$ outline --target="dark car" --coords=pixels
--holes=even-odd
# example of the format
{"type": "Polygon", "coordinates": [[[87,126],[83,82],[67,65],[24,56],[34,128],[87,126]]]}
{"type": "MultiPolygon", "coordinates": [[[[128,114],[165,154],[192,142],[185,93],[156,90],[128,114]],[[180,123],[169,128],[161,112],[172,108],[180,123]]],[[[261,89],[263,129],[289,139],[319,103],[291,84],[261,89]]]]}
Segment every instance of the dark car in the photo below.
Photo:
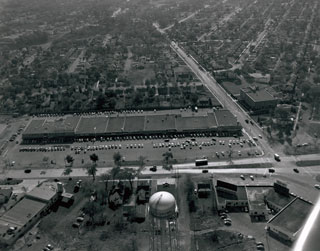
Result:
{"type": "Polygon", "coordinates": [[[27,173],[31,173],[31,169],[25,169],[24,172],[27,173]]]}
{"type": "Polygon", "coordinates": [[[153,172],[156,172],[157,170],[157,166],[154,166],[149,169],[149,170],[153,172]]]}
{"type": "Polygon", "coordinates": [[[269,173],[274,173],[276,171],[274,170],[276,169],[272,168],[267,169],[269,170],[269,173]]]}
{"type": "Polygon", "coordinates": [[[208,171],[209,170],[206,169],[202,170],[202,173],[208,173],[208,171]]]}
{"type": "Polygon", "coordinates": [[[79,185],[75,185],[74,188],[73,192],[75,193],[79,192],[80,188],[80,186],[79,185]]]}
{"type": "Polygon", "coordinates": [[[294,168],[293,171],[297,173],[299,173],[299,170],[296,168],[294,168]]]}

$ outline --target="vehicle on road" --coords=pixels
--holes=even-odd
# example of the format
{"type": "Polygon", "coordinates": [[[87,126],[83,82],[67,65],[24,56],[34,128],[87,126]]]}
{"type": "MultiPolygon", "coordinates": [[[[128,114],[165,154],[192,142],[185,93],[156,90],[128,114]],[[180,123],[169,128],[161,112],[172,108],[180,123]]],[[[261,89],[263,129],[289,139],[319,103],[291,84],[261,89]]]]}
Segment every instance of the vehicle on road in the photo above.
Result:
{"type": "Polygon", "coordinates": [[[149,169],[149,170],[153,172],[156,172],[157,170],[157,166],[154,166],[149,169]]]}
{"type": "Polygon", "coordinates": [[[299,173],[299,170],[296,168],[294,168],[293,171],[297,173],[299,173]]]}
{"type": "Polygon", "coordinates": [[[31,173],[31,169],[25,169],[24,172],[27,173],[31,173]]]}
{"type": "Polygon", "coordinates": [[[277,161],[281,161],[279,154],[275,153],[274,155],[274,159],[277,161]]]}
{"type": "Polygon", "coordinates": [[[274,173],[275,171],[275,169],[274,168],[270,168],[268,169],[269,173],[274,173]]]}
{"type": "Polygon", "coordinates": [[[195,162],[196,167],[197,166],[201,166],[208,165],[208,160],[205,158],[201,159],[196,159],[195,162]]]}
{"type": "Polygon", "coordinates": [[[206,169],[202,170],[202,173],[208,173],[208,171],[209,170],[206,169]]]}

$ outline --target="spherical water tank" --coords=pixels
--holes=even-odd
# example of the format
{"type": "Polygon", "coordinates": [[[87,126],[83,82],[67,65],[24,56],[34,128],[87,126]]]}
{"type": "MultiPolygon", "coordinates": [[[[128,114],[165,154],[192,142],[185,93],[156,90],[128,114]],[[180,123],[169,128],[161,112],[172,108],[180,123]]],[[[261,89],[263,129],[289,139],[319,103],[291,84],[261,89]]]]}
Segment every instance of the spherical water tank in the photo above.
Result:
{"type": "Polygon", "coordinates": [[[152,195],[149,200],[149,211],[151,215],[157,218],[167,218],[174,217],[176,214],[176,201],[174,197],[171,193],[163,191],[161,191],[152,195]]]}

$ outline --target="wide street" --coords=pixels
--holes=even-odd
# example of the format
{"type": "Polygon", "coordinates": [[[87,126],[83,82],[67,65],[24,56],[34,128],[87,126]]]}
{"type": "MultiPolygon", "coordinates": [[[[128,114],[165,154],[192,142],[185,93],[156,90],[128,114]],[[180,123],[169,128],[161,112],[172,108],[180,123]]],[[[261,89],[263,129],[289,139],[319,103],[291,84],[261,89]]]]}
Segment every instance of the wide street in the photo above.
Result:
{"type": "MultiPolygon", "coordinates": [[[[217,82],[210,73],[205,70],[190,56],[176,43],[173,40],[171,43],[171,47],[204,84],[206,85],[209,90],[219,101],[225,108],[231,111],[231,113],[235,115],[245,130],[249,135],[253,137],[257,137],[264,134],[263,130],[253,121],[254,125],[249,124],[251,123],[246,123],[246,120],[252,121],[250,117],[243,109],[217,82]]],[[[261,148],[264,152],[267,157],[273,156],[275,152],[269,145],[267,141],[263,138],[259,140],[259,144],[261,148]]]]}

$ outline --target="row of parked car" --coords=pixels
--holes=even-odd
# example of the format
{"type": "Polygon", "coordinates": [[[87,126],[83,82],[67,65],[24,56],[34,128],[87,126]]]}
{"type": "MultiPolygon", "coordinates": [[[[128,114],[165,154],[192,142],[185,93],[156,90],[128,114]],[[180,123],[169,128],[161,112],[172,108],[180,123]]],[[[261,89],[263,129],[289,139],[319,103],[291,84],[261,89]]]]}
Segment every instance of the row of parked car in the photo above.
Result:
{"type": "Polygon", "coordinates": [[[192,133],[190,134],[171,134],[169,135],[165,134],[145,135],[132,135],[128,136],[124,135],[120,136],[98,137],[88,138],[77,138],[76,137],[75,142],[94,142],[98,141],[102,142],[107,141],[111,141],[132,140],[139,140],[160,139],[165,139],[167,140],[180,138],[191,137],[212,137],[217,136],[218,138],[219,134],[217,133],[192,133]]]}
{"type": "Polygon", "coordinates": [[[51,147],[24,147],[19,149],[20,152],[47,152],[60,151],[64,151],[67,149],[63,146],[53,146],[51,147]]]}

